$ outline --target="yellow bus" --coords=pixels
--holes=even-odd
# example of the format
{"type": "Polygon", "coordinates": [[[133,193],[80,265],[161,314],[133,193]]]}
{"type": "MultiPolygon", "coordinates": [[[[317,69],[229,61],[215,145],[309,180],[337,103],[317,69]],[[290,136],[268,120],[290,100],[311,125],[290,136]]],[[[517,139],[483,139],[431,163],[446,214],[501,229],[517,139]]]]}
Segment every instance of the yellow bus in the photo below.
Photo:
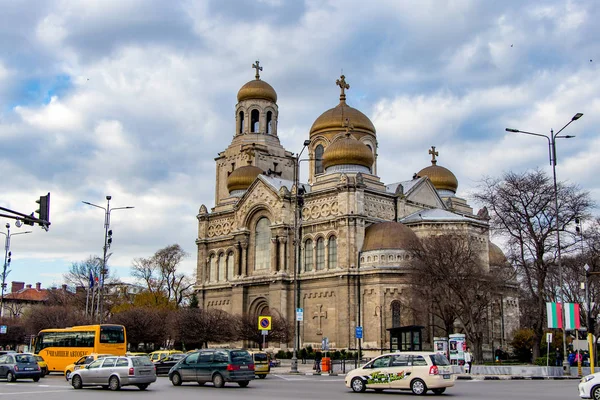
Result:
{"type": "Polygon", "coordinates": [[[83,356],[93,353],[97,353],[119,355],[125,355],[126,351],[126,335],[125,326],[119,325],[101,324],[103,325],[93,325],[77,326],[60,329],[45,329],[39,332],[35,340],[35,354],[42,356],[47,363],[49,372],[59,372],[63,373],[65,368],[83,356]]]}

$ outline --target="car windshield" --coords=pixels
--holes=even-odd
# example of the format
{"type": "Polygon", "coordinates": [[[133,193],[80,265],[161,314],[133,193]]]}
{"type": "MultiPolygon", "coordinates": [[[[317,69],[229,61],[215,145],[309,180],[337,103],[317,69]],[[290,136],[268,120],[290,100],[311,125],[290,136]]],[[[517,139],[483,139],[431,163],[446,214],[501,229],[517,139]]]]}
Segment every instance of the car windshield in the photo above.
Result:
{"type": "Polygon", "coordinates": [[[433,365],[439,366],[443,366],[450,365],[450,364],[447,358],[442,354],[433,354],[435,355],[430,355],[433,365]]]}
{"type": "Polygon", "coordinates": [[[16,362],[19,363],[36,363],[35,359],[30,355],[26,355],[20,354],[22,355],[16,355],[15,358],[16,362]]]}
{"type": "Polygon", "coordinates": [[[142,356],[138,357],[132,357],[132,362],[134,366],[152,366],[154,365],[151,360],[148,357],[142,356]]]}
{"type": "Polygon", "coordinates": [[[233,363],[248,362],[252,362],[252,357],[247,351],[241,350],[237,351],[231,351],[231,359],[233,363]]]}
{"type": "Polygon", "coordinates": [[[263,353],[257,353],[255,354],[254,355],[254,360],[260,362],[265,362],[269,359],[268,358],[267,354],[263,353]]]}

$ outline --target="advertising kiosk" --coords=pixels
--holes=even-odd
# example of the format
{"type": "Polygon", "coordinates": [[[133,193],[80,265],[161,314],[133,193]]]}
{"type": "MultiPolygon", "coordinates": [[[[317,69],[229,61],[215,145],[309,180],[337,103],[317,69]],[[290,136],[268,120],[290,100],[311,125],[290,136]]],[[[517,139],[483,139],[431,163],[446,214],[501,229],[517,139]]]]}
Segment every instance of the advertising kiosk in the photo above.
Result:
{"type": "Polygon", "coordinates": [[[444,337],[434,337],[434,352],[445,355],[447,359],[450,359],[448,349],[448,338],[444,337]]]}
{"type": "Polygon", "coordinates": [[[449,355],[450,363],[454,365],[464,365],[464,353],[466,349],[466,339],[465,334],[460,334],[458,333],[449,335],[449,355]]]}

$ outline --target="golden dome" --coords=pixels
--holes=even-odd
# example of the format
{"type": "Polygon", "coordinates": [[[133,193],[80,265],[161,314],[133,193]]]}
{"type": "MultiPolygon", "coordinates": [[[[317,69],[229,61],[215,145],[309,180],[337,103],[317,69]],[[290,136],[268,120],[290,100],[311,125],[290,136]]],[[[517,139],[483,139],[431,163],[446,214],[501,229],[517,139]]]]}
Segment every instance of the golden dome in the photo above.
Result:
{"type": "Polygon", "coordinates": [[[375,135],[376,131],[374,125],[368,117],[358,110],[347,105],[343,99],[337,106],[325,112],[318,117],[313,124],[310,130],[310,137],[325,132],[333,130],[344,131],[347,118],[351,122],[354,128],[353,131],[368,133],[375,135]]]}
{"type": "Polygon", "coordinates": [[[401,223],[392,221],[388,222],[383,222],[374,224],[368,227],[365,232],[365,237],[362,249],[362,252],[376,250],[393,249],[404,250],[413,248],[419,241],[417,237],[413,231],[401,223]]]}
{"type": "Polygon", "coordinates": [[[264,171],[257,167],[252,165],[248,165],[236,169],[228,176],[227,181],[227,188],[230,193],[236,190],[245,190],[253,183],[257,176],[263,173],[264,171]]]}
{"type": "Polygon", "coordinates": [[[502,250],[498,246],[491,242],[489,242],[489,262],[490,266],[502,266],[508,263],[508,261],[505,255],[502,250]]]}
{"type": "Polygon", "coordinates": [[[443,167],[435,165],[431,165],[431,166],[424,168],[416,174],[420,177],[427,176],[437,190],[448,190],[456,193],[458,185],[457,179],[453,173],[449,170],[443,167]]]}
{"type": "Polygon", "coordinates": [[[277,95],[275,91],[271,85],[264,81],[259,79],[255,79],[245,84],[239,91],[237,95],[238,102],[248,99],[260,99],[269,100],[273,102],[277,102],[277,95]]]}
{"type": "Polygon", "coordinates": [[[325,149],[322,160],[324,169],[337,165],[359,165],[364,166],[370,169],[372,166],[374,161],[374,157],[372,152],[367,145],[354,138],[349,133],[347,135],[336,140],[325,149]]]}

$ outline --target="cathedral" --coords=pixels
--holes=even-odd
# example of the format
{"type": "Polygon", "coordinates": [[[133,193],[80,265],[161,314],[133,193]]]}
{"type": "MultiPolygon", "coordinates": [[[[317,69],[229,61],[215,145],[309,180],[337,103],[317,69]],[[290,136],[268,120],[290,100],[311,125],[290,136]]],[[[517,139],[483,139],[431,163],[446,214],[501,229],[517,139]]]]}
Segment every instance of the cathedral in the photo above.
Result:
{"type": "MultiPolygon", "coordinates": [[[[416,315],[409,304],[406,270],[411,262],[407,249],[411,242],[432,235],[457,231],[476,239],[487,268],[506,265],[506,258],[500,249],[490,241],[487,214],[483,211],[476,214],[466,200],[457,196],[458,180],[452,172],[438,164],[436,147],[429,148],[430,164],[407,180],[385,184],[377,175],[378,145],[375,126],[367,116],[347,103],[346,94],[350,87],[343,75],[335,82],[339,88],[339,104],[318,116],[303,141],[304,147],[299,155],[284,149],[278,137],[277,91],[260,77],[261,68],[257,60],[255,79],[243,85],[237,94],[235,125],[230,143],[216,158],[215,201],[211,210],[201,204],[198,219],[196,292],[201,308],[220,309],[232,314],[280,315],[291,322],[296,320],[296,309],[302,309],[302,320],[298,324],[299,347],[311,346],[320,348],[323,338],[327,338],[332,349],[357,349],[356,327],[363,326],[362,349],[391,349],[389,328],[427,324],[427,317],[416,315]],[[308,181],[300,181],[299,170],[308,163],[308,181]]],[[[491,310],[486,344],[489,348],[505,345],[518,325],[518,301],[514,285],[498,297],[497,310],[491,310]]],[[[427,326],[422,347],[430,349],[436,332],[427,326]]],[[[292,343],[270,343],[271,347],[291,348],[292,343]]]]}

